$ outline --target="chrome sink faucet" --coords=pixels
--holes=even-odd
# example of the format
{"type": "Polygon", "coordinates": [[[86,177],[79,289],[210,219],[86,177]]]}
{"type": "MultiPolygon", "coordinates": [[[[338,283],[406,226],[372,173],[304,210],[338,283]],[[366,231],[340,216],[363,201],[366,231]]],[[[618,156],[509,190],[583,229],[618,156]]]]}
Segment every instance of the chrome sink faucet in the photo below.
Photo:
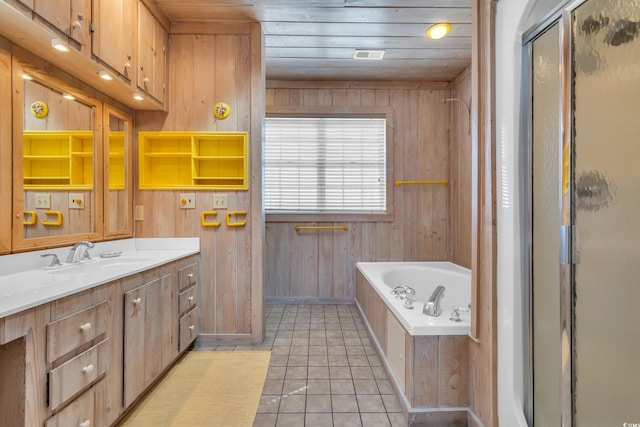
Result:
{"type": "Polygon", "coordinates": [[[75,244],[74,244],[70,251],[66,261],[68,263],[77,263],[83,260],[91,260],[88,250],[96,245],[89,241],[81,241],[75,244]],[[82,258],[78,255],[83,252],[82,258]],[[80,249],[84,246],[84,250],[80,249]]]}
{"type": "Polygon", "coordinates": [[[435,317],[437,317],[441,314],[442,310],[440,306],[442,298],[444,297],[445,290],[444,286],[439,285],[433,292],[429,299],[425,304],[423,310],[423,314],[435,317]]]}

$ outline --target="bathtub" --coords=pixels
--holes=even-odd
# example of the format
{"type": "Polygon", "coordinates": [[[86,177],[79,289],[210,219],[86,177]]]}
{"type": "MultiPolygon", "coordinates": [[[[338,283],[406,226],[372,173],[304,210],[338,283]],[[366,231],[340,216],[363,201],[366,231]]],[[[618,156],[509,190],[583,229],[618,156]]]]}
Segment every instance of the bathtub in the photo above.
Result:
{"type": "Polygon", "coordinates": [[[455,322],[450,320],[452,308],[456,306],[468,309],[470,302],[470,289],[471,275],[470,270],[448,262],[359,262],[356,267],[363,275],[410,335],[467,335],[470,330],[470,312],[459,311],[461,322],[455,322]],[[438,285],[445,286],[445,293],[441,302],[442,314],[437,317],[428,316],[423,314],[423,306],[438,285]],[[391,293],[394,287],[402,285],[409,286],[416,291],[413,304],[413,309],[404,308],[404,301],[396,298],[391,293]]]}
{"type": "Polygon", "coordinates": [[[369,263],[362,262],[356,264],[356,277],[355,302],[374,347],[409,418],[409,425],[420,424],[444,426],[462,426],[473,425],[471,412],[469,408],[469,346],[470,312],[460,312],[460,323],[450,320],[453,306],[469,308],[471,281],[469,270],[448,262],[369,263]],[[442,313],[437,318],[423,314],[423,306],[438,285],[445,286],[445,294],[441,301],[442,313]],[[416,292],[412,309],[406,309],[403,300],[398,299],[390,292],[398,285],[413,287],[416,292]]]}

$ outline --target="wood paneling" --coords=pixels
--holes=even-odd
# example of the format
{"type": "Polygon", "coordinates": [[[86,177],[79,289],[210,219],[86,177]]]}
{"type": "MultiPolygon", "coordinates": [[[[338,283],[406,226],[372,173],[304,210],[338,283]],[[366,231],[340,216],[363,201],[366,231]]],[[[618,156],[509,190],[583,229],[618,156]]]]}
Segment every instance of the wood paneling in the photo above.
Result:
{"type": "Polygon", "coordinates": [[[450,164],[451,168],[450,181],[451,189],[450,193],[451,199],[450,203],[451,209],[451,261],[467,268],[471,268],[471,158],[472,144],[470,111],[461,102],[471,106],[471,73],[468,69],[455,80],[451,98],[461,101],[450,101],[451,127],[450,164]]]}
{"type": "MultiPolygon", "coordinates": [[[[450,243],[448,235],[449,207],[449,186],[410,185],[406,186],[392,186],[388,194],[393,214],[391,220],[353,221],[346,217],[346,221],[314,222],[318,225],[348,225],[348,230],[295,231],[294,226],[299,222],[271,222],[271,216],[266,225],[267,266],[266,297],[271,298],[321,299],[352,300],[354,293],[354,263],[361,261],[426,261],[449,260],[450,243]]],[[[318,88],[298,88],[293,81],[288,88],[267,89],[267,110],[272,108],[282,111],[288,106],[293,112],[301,106],[306,111],[331,107],[335,110],[357,113],[359,108],[368,111],[375,107],[391,111],[392,126],[388,134],[389,142],[388,166],[391,180],[434,180],[449,179],[449,106],[441,101],[452,96],[448,89],[419,89],[351,88],[342,84],[334,89],[329,82],[318,88]]]]}
{"type": "MultiPolygon", "coordinates": [[[[11,246],[11,210],[12,194],[11,195],[12,179],[0,179],[0,254],[9,253],[11,246]]],[[[10,44],[0,37],[0,111],[7,112],[11,111],[12,106],[11,89],[12,86],[11,81],[11,63],[10,44]]],[[[12,114],[0,114],[0,174],[5,177],[11,175],[12,165],[12,114]]]]}
{"type": "MultiPolygon", "coordinates": [[[[261,169],[262,120],[264,108],[264,73],[261,59],[262,37],[259,26],[251,26],[252,34],[173,34],[170,38],[169,98],[169,113],[139,112],[136,119],[136,131],[249,131],[251,175],[249,191],[227,192],[229,210],[246,210],[249,218],[245,227],[219,227],[203,227],[200,222],[201,212],[213,208],[213,191],[198,191],[194,210],[179,209],[179,191],[136,191],[136,205],[144,206],[145,219],[135,223],[135,236],[140,237],[168,237],[195,236],[201,238],[201,331],[210,340],[227,336],[243,336],[248,341],[261,342],[263,324],[262,271],[263,220],[261,190],[261,169]],[[231,108],[231,115],[225,120],[216,121],[212,113],[213,104],[221,101],[227,102],[231,108]]],[[[219,217],[227,212],[219,211],[219,217]]]]}

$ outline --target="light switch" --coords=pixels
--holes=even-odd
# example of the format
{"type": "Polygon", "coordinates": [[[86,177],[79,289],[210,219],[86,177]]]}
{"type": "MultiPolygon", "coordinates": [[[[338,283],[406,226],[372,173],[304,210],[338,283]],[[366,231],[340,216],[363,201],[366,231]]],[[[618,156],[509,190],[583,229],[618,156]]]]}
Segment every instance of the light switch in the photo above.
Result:
{"type": "Polygon", "coordinates": [[[50,209],[51,207],[51,194],[49,193],[36,193],[35,196],[35,208],[38,209],[50,209]]]}
{"type": "Polygon", "coordinates": [[[135,208],[135,221],[143,221],[144,219],[144,206],[142,205],[136,205],[135,208]]]}
{"type": "Polygon", "coordinates": [[[213,197],[213,208],[216,209],[227,209],[228,205],[227,206],[228,201],[227,194],[214,194],[213,197]]]}

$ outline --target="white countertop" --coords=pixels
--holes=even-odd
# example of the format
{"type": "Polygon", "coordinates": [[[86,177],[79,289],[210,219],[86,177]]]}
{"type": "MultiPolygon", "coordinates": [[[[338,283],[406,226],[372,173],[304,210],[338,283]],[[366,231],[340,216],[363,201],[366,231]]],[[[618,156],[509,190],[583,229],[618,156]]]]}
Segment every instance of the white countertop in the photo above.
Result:
{"type": "Polygon", "coordinates": [[[40,257],[42,254],[55,253],[63,263],[66,259],[71,247],[44,250],[0,256],[0,318],[88,289],[201,252],[199,238],[161,238],[157,239],[146,238],[142,239],[128,239],[97,243],[89,251],[94,260],[52,269],[45,269],[52,259],[40,257]],[[101,253],[122,252],[119,256],[111,258],[100,258],[101,253]]]}

